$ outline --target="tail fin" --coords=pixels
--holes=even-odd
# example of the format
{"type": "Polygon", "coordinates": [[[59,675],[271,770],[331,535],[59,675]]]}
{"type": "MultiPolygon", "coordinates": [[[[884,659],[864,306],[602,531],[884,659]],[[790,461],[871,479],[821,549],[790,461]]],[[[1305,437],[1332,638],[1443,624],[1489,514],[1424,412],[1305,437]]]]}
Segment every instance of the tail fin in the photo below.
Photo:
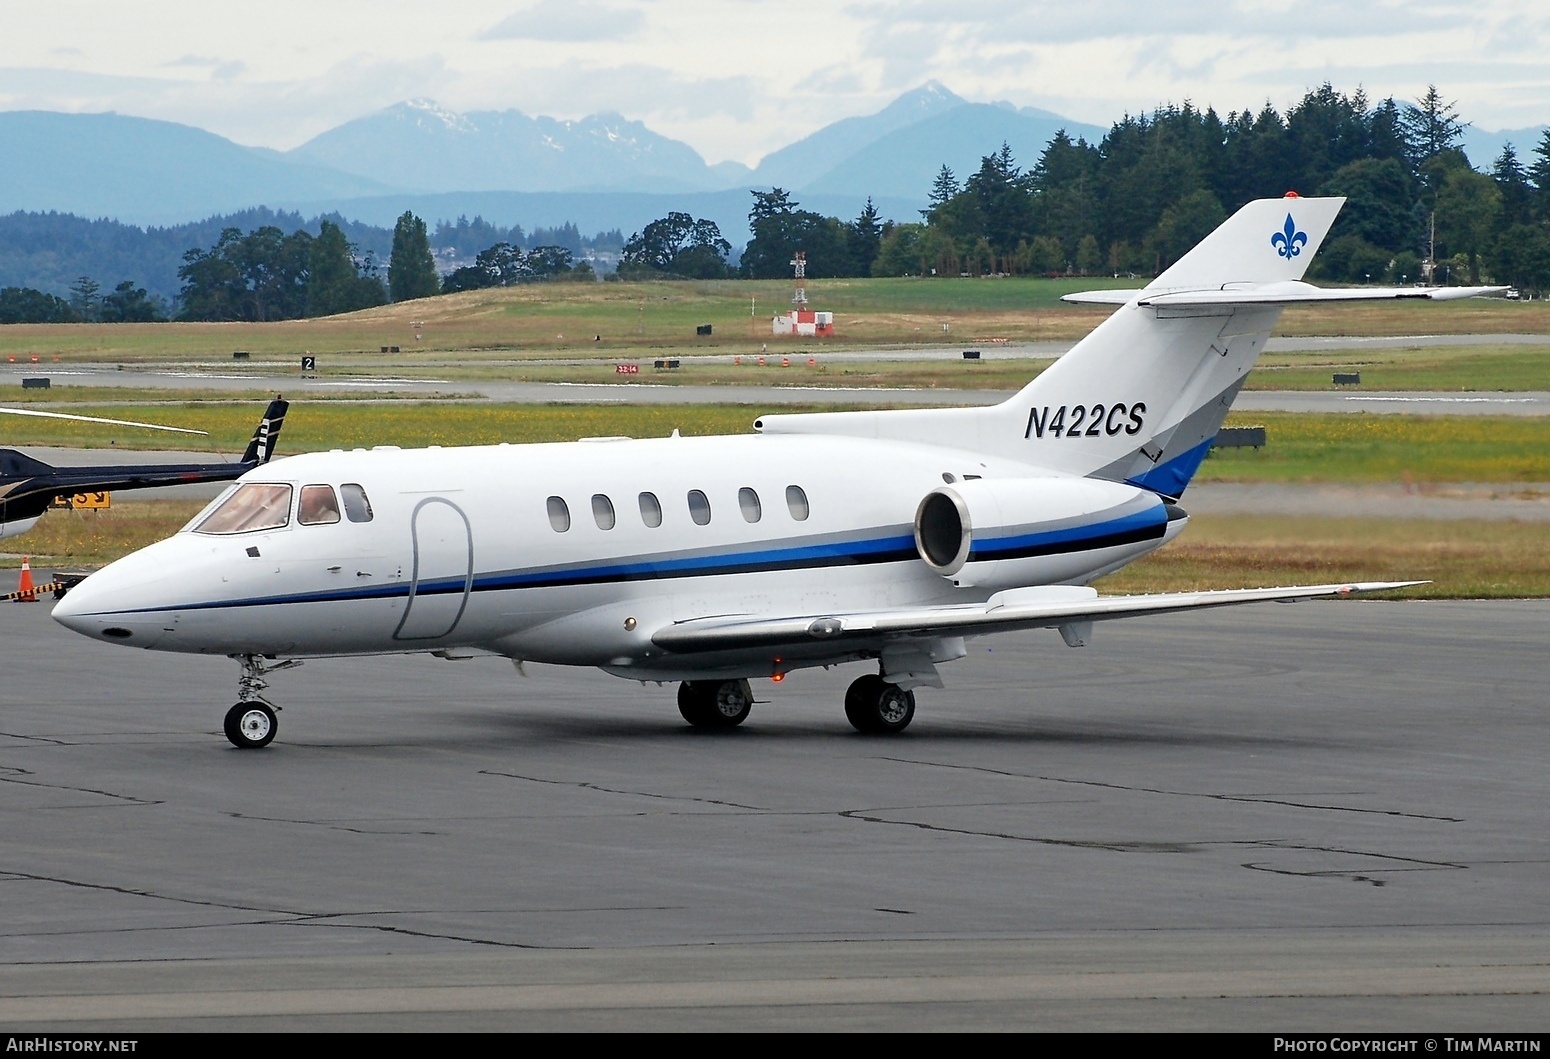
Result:
{"type": "Polygon", "coordinates": [[[1041,468],[1135,484],[1176,499],[1191,479],[1285,305],[1246,294],[1280,284],[1312,290],[1299,282],[1345,200],[1338,198],[1290,198],[1249,202],[1143,290],[1127,293],[1122,307],[1009,401],[992,408],[765,416],[755,426],[766,432],[839,433],[919,441],[1015,459],[1041,468]],[[1149,305],[1149,297],[1163,301],[1190,290],[1211,292],[1218,302],[1149,305]]]}
{"type": "Polygon", "coordinates": [[[289,405],[283,398],[277,395],[276,399],[271,402],[259,423],[243,456],[241,462],[245,464],[260,465],[269,461],[273,454],[289,405]]]}
{"type": "Polygon", "coordinates": [[[1344,198],[1303,198],[1292,195],[1282,199],[1259,199],[1246,204],[1146,287],[1145,291],[1225,289],[1235,286],[1300,280],[1317,252],[1344,203],[1344,198]]]}
{"type": "Polygon", "coordinates": [[[1141,486],[1177,499],[1192,478],[1280,316],[1284,303],[1259,301],[1249,292],[1298,283],[1344,202],[1343,198],[1256,200],[1243,207],[1020,392],[1012,403],[1024,412],[1025,459],[1042,466],[1141,486]],[[1180,291],[1210,292],[1217,302],[1165,303],[1180,291]]]}

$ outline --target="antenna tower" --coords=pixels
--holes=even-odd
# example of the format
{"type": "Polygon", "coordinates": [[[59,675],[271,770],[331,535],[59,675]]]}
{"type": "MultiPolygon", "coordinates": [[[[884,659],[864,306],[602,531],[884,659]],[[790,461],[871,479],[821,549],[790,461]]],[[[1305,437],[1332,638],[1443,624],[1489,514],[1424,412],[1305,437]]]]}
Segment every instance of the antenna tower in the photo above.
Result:
{"type": "Polygon", "coordinates": [[[805,307],[808,301],[805,292],[805,252],[797,251],[790,263],[794,268],[796,286],[792,302],[799,310],[805,307]]]}

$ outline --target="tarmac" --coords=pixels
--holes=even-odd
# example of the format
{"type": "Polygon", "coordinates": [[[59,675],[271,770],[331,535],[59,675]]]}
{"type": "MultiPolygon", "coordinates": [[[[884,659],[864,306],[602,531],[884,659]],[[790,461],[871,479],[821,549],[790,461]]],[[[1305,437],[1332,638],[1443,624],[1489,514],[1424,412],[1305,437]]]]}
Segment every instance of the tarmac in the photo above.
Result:
{"type": "MultiPolygon", "coordinates": [[[[330,378],[325,370],[304,376],[297,372],[277,373],[262,366],[232,368],[197,365],[157,367],[78,363],[7,366],[0,370],[0,380],[45,375],[58,386],[130,387],[168,390],[170,399],[185,390],[269,390],[295,394],[352,392],[366,399],[383,392],[470,395],[476,399],[513,403],[562,402],[677,404],[733,403],[777,408],[786,404],[911,405],[975,406],[996,403],[1012,395],[1011,390],[820,385],[804,377],[803,359],[812,354],[825,363],[961,360],[964,348],[976,348],[984,360],[1057,359],[1075,344],[1066,340],[988,345],[971,340],[952,346],[897,349],[803,350],[793,353],[793,368],[775,367],[781,348],[769,355],[769,366],[748,368],[774,381],[760,384],[704,385],[651,381],[650,356],[620,356],[621,360],[647,364],[645,373],[629,381],[614,383],[551,383],[423,378],[392,374],[330,378]]],[[[1550,392],[1422,393],[1339,389],[1327,391],[1246,391],[1234,401],[1238,411],[1298,411],[1446,415],[1550,415],[1550,392]]],[[[1465,334],[1364,337],[1275,337],[1267,342],[1267,352],[1318,352],[1489,345],[1550,346],[1550,334],[1465,334]]],[[[682,355],[681,360],[729,364],[738,353],[682,355]]],[[[524,361],[528,365],[597,364],[597,359],[553,358],[524,361]]]]}
{"type": "Polygon", "coordinates": [[[682,724],[669,687],[641,686],[589,671],[412,656],[314,661],[272,679],[271,695],[284,707],[277,742],[262,752],[232,750],[218,731],[238,674],[230,661],[143,652],[80,638],[48,619],[50,603],[0,605],[0,1029],[131,1033],[163,1029],[1023,1029],[1542,1032],[1550,1016],[1550,772],[1548,602],[1340,602],[1273,605],[1101,625],[1091,647],[1071,651],[1051,632],[975,640],[969,656],[944,668],[947,691],[922,690],[915,725],[893,739],[853,734],[839,704],[859,665],[757,685],[759,704],[741,729],[707,734],[682,724]]]}

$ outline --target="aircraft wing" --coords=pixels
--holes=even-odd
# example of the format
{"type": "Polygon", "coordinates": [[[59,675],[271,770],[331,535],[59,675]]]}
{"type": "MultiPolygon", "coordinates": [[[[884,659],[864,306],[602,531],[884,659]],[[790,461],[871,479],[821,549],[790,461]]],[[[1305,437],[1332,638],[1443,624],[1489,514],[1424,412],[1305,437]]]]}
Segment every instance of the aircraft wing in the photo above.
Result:
{"type": "Polygon", "coordinates": [[[735,615],[690,619],[663,628],[652,636],[653,643],[666,650],[684,653],[831,641],[836,643],[974,635],[1039,628],[1077,627],[1091,622],[1269,601],[1288,601],[1410,587],[1426,581],[1368,582],[1275,588],[1106,596],[1091,588],[1061,587],[1015,589],[997,594],[984,603],[775,618],[735,615]]]}

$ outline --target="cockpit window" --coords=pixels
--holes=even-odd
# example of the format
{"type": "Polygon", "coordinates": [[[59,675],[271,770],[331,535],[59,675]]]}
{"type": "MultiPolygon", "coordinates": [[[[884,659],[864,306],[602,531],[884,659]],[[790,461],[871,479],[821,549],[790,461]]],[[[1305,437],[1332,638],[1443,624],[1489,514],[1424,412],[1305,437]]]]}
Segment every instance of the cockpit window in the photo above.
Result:
{"type": "Polygon", "coordinates": [[[302,487],[298,507],[298,521],[304,525],[332,524],[340,522],[341,514],[332,486],[324,484],[313,484],[302,487]]]}
{"type": "Polygon", "coordinates": [[[349,521],[356,523],[370,522],[373,518],[373,511],[367,494],[361,485],[352,483],[345,483],[340,488],[345,514],[349,521]]]}
{"type": "Polygon", "coordinates": [[[234,534],[282,528],[288,524],[293,487],[287,484],[259,483],[247,483],[240,486],[196,527],[195,532],[206,534],[234,534]]]}

